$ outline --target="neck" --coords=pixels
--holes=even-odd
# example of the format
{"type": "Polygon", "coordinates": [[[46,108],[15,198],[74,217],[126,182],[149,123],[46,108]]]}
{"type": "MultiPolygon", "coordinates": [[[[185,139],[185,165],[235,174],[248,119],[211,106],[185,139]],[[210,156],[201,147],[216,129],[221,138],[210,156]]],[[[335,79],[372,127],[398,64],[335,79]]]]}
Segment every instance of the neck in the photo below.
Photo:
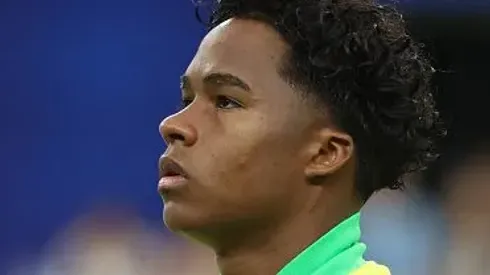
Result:
{"type": "Polygon", "coordinates": [[[218,266],[222,275],[238,275],[261,274],[276,274],[289,262],[302,251],[342,221],[357,211],[357,209],[343,215],[339,215],[335,218],[328,221],[318,222],[321,219],[316,215],[301,215],[285,224],[268,229],[264,229],[245,235],[241,232],[241,236],[237,236],[240,242],[230,246],[226,249],[216,251],[216,257],[218,266]]]}

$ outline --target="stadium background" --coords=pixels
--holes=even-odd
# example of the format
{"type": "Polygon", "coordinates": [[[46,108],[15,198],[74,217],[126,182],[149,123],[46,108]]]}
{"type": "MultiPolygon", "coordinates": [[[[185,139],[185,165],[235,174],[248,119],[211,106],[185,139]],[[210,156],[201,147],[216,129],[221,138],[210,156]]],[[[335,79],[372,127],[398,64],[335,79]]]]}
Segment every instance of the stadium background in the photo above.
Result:
{"type": "MultiPolygon", "coordinates": [[[[156,130],[160,120],[175,110],[179,100],[178,78],[192,57],[205,29],[195,20],[191,1],[133,0],[43,0],[0,0],[0,208],[0,274],[214,274],[209,252],[170,237],[161,226],[161,202],[156,193],[156,160],[165,147],[156,130]]],[[[403,193],[388,192],[377,195],[366,208],[364,218],[365,240],[370,246],[368,256],[390,264],[395,274],[490,274],[490,221],[490,171],[489,121],[490,93],[490,1],[401,0],[398,5],[405,11],[412,33],[425,42],[439,69],[436,80],[442,112],[449,120],[450,134],[444,145],[443,158],[426,173],[413,178],[414,186],[403,193]]]]}

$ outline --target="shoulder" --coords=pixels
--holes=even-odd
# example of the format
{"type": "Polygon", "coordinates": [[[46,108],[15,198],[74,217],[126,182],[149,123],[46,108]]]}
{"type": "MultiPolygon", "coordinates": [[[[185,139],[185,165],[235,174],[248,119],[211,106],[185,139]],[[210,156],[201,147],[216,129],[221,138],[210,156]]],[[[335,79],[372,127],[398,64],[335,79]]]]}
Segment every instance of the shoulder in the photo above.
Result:
{"type": "Polygon", "coordinates": [[[372,261],[368,261],[363,265],[350,274],[351,275],[389,275],[391,274],[389,270],[386,266],[380,265],[372,261]]]}

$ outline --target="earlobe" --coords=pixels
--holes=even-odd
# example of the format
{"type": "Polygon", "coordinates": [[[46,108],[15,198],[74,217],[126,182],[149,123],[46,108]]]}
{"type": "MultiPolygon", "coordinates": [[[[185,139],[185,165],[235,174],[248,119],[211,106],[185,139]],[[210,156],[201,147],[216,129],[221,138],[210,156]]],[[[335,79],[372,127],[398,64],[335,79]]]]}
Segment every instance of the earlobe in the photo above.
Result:
{"type": "Polygon", "coordinates": [[[354,144],[350,135],[333,129],[328,128],[322,130],[319,134],[318,141],[308,164],[305,170],[305,174],[307,178],[321,177],[333,174],[342,168],[352,158],[354,150],[354,144]]]}

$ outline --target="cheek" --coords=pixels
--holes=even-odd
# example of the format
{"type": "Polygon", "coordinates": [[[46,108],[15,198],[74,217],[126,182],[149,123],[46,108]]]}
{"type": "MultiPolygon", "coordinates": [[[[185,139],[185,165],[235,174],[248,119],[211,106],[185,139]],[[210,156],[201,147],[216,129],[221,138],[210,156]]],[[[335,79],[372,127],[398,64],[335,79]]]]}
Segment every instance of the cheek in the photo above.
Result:
{"type": "Polygon", "coordinates": [[[234,134],[224,135],[216,152],[210,154],[210,163],[214,164],[210,171],[209,184],[213,184],[215,188],[221,192],[221,196],[234,201],[252,200],[257,203],[261,200],[267,200],[282,193],[284,189],[282,185],[287,185],[292,177],[297,177],[297,170],[294,166],[294,146],[277,124],[273,128],[263,121],[259,122],[246,124],[235,128],[234,134]]]}

